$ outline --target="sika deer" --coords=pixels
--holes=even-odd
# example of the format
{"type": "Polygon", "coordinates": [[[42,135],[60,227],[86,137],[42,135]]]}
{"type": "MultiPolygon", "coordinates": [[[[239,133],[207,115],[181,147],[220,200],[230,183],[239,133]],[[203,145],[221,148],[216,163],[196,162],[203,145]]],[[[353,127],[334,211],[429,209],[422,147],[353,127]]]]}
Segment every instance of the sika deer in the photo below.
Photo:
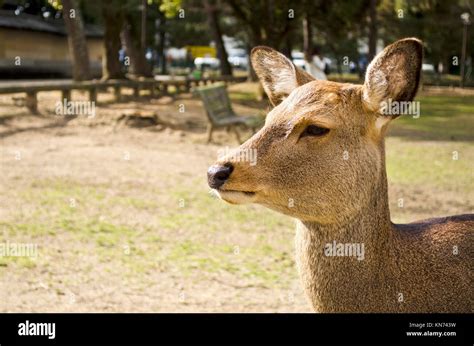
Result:
{"type": "Polygon", "coordinates": [[[221,199],[233,204],[257,203],[297,219],[296,244],[296,260],[304,288],[315,310],[319,312],[473,312],[474,214],[453,216],[400,225],[394,224],[390,220],[385,163],[384,138],[388,123],[397,116],[384,115],[381,110],[383,103],[410,101],[414,98],[418,86],[422,61],[422,44],[418,39],[411,38],[398,41],[384,49],[369,65],[364,85],[343,84],[327,81],[317,81],[303,71],[298,69],[283,55],[268,47],[253,48],[251,59],[256,72],[274,108],[267,116],[265,126],[232,154],[220,160],[208,169],[208,180],[210,187],[216,190],[221,199]],[[341,244],[362,243],[364,251],[363,258],[328,256],[326,246],[335,242],[341,244]],[[257,149],[257,165],[232,159],[248,149],[257,149]]]}

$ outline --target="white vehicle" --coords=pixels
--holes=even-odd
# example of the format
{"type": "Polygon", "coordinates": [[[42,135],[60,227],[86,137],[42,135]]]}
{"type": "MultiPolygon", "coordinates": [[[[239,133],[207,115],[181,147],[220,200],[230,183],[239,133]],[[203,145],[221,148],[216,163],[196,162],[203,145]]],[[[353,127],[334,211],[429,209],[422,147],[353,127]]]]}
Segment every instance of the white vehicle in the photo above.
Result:
{"type": "Polygon", "coordinates": [[[248,55],[234,55],[228,57],[228,61],[232,66],[236,68],[247,69],[248,67],[248,55]]]}
{"type": "Polygon", "coordinates": [[[433,64],[429,64],[423,63],[422,66],[422,70],[423,72],[434,73],[435,71],[434,65],[433,64]]]}
{"type": "Polygon", "coordinates": [[[292,51],[291,56],[292,54],[292,60],[295,65],[296,66],[304,70],[305,70],[305,64],[304,53],[302,52],[296,51],[292,51]]]}
{"type": "MultiPolygon", "coordinates": [[[[295,65],[296,66],[304,70],[306,70],[305,64],[306,65],[304,57],[304,53],[299,51],[292,51],[292,60],[295,65]]],[[[332,62],[331,59],[327,58],[328,57],[323,57],[322,61],[325,65],[330,67],[332,62]]]]}
{"type": "Polygon", "coordinates": [[[212,69],[216,69],[219,68],[220,64],[219,59],[211,57],[197,57],[199,58],[195,58],[194,63],[197,68],[200,69],[204,66],[212,69]]]}

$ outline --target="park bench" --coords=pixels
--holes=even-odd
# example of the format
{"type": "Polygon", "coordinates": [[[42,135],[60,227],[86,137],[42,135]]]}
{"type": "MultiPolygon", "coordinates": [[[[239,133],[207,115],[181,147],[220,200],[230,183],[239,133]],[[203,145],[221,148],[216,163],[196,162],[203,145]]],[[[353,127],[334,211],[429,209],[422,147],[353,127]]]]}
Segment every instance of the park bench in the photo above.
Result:
{"type": "Polygon", "coordinates": [[[14,97],[15,104],[25,104],[32,114],[38,113],[37,106],[37,93],[47,91],[61,91],[62,95],[61,100],[65,99],[70,100],[72,90],[81,90],[89,92],[89,101],[93,102],[97,102],[97,95],[99,90],[105,90],[110,87],[114,89],[116,100],[120,101],[120,89],[124,87],[133,88],[135,96],[138,96],[140,88],[149,88],[152,95],[154,94],[154,90],[155,84],[159,83],[152,80],[137,81],[123,80],[95,81],[76,82],[71,80],[43,80],[39,81],[18,81],[0,82],[0,94],[4,94],[27,93],[24,101],[18,97],[14,97]]]}
{"type": "Polygon", "coordinates": [[[64,99],[71,100],[71,91],[76,90],[88,91],[89,95],[89,101],[93,102],[97,102],[97,95],[99,91],[105,91],[109,88],[113,88],[115,99],[118,103],[121,99],[121,88],[131,88],[135,97],[140,96],[140,90],[145,89],[149,89],[151,98],[156,96],[156,91],[163,95],[169,93],[169,87],[174,87],[177,92],[189,92],[193,85],[198,86],[202,84],[214,83],[220,80],[229,83],[243,81],[244,77],[221,78],[223,77],[195,79],[186,77],[170,76],[155,76],[155,78],[151,78],[132,80],[109,80],[105,81],[97,80],[78,82],[70,80],[48,80],[26,81],[10,81],[0,82],[0,94],[15,94],[19,93],[26,94],[24,98],[14,97],[15,104],[20,105],[24,105],[34,114],[38,113],[38,106],[37,93],[47,91],[62,91],[61,101],[64,99]]]}
{"type": "Polygon", "coordinates": [[[262,117],[258,116],[239,116],[234,112],[224,83],[217,83],[212,85],[194,88],[194,92],[202,98],[208,119],[207,138],[208,143],[212,140],[212,136],[214,129],[225,128],[228,130],[233,129],[239,143],[242,143],[237,128],[239,126],[244,126],[251,129],[254,134],[257,128],[261,126],[263,121],[262,117]]]}

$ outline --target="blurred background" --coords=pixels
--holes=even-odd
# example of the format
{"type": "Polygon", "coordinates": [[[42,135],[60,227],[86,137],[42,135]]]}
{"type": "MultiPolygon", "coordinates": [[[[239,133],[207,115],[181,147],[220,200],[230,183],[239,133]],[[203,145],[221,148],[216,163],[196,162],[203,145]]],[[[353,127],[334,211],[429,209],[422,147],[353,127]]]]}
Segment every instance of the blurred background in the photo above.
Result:
{"type": "Polygon", "coordinates": [[[392,122],[386,141],[390,207],[394,222],[409,222],[425,218],[473,212],[474,112],[472,0],[349,0],[345,1],[211,0],[95,0],[38,0],[24,1],[0,0],[0,311],[110,311],[195,312],[214,311],[305,312],[311,310],[299,283],[293,255],[294,220],[255,205],[229,206],[210,195],[205,172],[222,151],[238,145],[235,129],[243,140],[253,135],[248,126],[216,128],[208,142],[213,121],[209,114],[213,106],[195,91],[219,89],[226,116],[235,120],[251,115],[257,128],[271,107],[249,64],[249,51],[256,45],[269,45],[291,58],[294,64],[320,78],[343,82],[362,83],[368,63],[384,47],[397,39],[414,36],[423,40],[425,47],[422,82],[416,101],[420,107],[420,116],[404,115],[392,122]],[[12,250],[27,246],[35,248],[34,254],[12,250]]]}
{"type": "Polygon", "coordinates": [[[472,43],[471,16],[473,2],[469,0],[446,1],[426,0],[417,1],[403,0],[306,1],[182,0],[137,0],[81,1],[41,0],[33,1],[1,0],[0,5],[0,34],[3,38],[0,48],[0,72],[3,77],[27,78],[32,77],[73,77],[78,80],[94,78],[121,78],[125,76],[148,76],[160,74],[183,75],[195,74],[248,75],[254,79],[248,60],[249,51],[256,45],[267,45],[279,50],[292,59],[297,66],[304,68],[305,55],[310,56],[317,52],[324,64],[323,72],[335,79],[356,80],[363,78],[367,64],[384,45],[401,37],[417,36],[425,42],[425,61],[423,68],[425,83],[439,85],[472,84],[472,51],[468,49],[468,42],[472,43]],[[9,61],[21,55],[22,63],[14,68],[9,61]],[[67,11],[74,11],[75,17],[68,21],[67,11]],[[68,47],[68,39],[72,41],[72,52],[68,47]]]}

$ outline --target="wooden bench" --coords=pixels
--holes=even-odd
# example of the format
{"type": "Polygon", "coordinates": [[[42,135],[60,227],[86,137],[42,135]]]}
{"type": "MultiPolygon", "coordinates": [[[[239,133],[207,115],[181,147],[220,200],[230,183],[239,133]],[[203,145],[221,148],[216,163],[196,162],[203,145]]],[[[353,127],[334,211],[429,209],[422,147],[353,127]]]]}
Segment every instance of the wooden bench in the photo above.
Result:
{"type": "MultiPolygon", "coordinates": [[[[0,82],[0,94],[12,94],[21,93],[26,94],[22,103],[34,114],[38,113],[38,108],[37,93],[45,91],[62,91],[62,99],[71,100],[71,94],[72,90],[81,90],[89,92],[89,102],[97,102],[97,96],[99,91],[106,91],[110,88],[114,89],[115,101],[121,102],[121,88],[132,88],[135,97],[140,96],[140,90],[145,89],[150,90],[150,97],[156,97],[157,91],[162,94],[168,94],[170,85],[176,88],[176,92],[189,92],[193,84],[197,86],[201,83],[207,84],[221,80],[228,83],[235,82],[241,82],[245,79],[242,77],[229,77],[205,78],[197,80],[192,78],[185,77],[163,76],[157,76],[154,78],[148,78],[133,80],[109,80],[105,81],[97,80],[78,82],[70,80],[47,80],[25,81],[16,81],[0,82]]],[[[16,105],[20,103],[15,101],[16,105]]]]}
{"type": "Polygon", "coordinates": [[[116,100],[120,101],[120,88],[123,87],[133,88],[135,96],[138,96],[139,88],[144,87],[153,88],[157,82],[153,81],[140,81],[140,82],[125,80],[91,81],[77,82],[70,80],[43,80],[39,81],[26,81],[0,82],[0,94],[5,94],[26,93],[25,104],[32,114],[38,114],[37,103],[37,93],[47,91],[62,91],[61,99],[71,100],[71,94],[72,90],[81,90],[89,92],[89,102],[97,102],[97,95],[99,90],[106,90],[110,87],[114,89],[116,100]]]}
{"type": "Polygon", "coordinates": [[[227,130],[233,129],[239,143],[242,143],[240,137],[237,127],[241,125],[251,129],[255,133],[257,128],[261,126],[263,122],[263,118],[259,116],[240,116],[236,115],[233,109],[224,83],[217,83],[212,85],[194,88],[194,92],[200,96],[203,102],[209,122],[207,130],[207,140],[208,144],[212,140],[212,136],[214,129],[221,128],[227,128],[227,130]]]}

